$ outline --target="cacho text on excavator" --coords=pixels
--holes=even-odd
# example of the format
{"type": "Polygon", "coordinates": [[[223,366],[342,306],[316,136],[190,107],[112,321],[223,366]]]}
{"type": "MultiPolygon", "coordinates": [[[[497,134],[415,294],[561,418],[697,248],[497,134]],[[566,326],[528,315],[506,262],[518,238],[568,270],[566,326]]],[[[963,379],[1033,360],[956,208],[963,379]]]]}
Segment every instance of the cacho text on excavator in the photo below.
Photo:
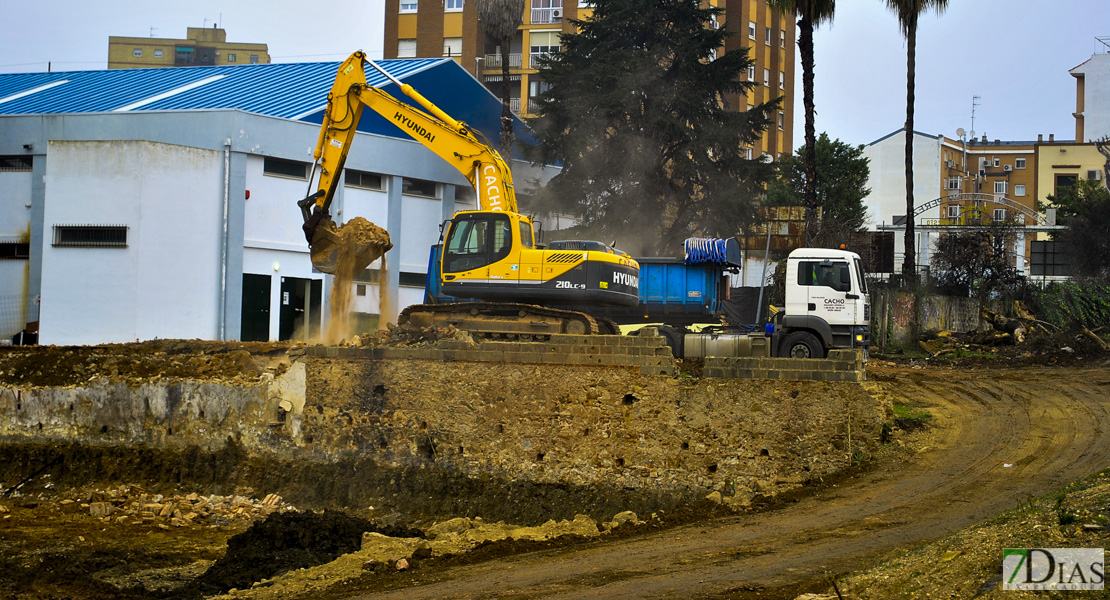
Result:
{"type": "Polygon", "coordinates": [[[369,107],[461,172],[476,190],[478,209],[457,212],[442,231],[441,245],[437,247],[440,291],[465,302],[414,305],[403,310],[400,320],[423,326],[449,324],[479,334],[529,337],[557,333],[618,333],[613,323],[596,319],[581,310],[566,310],[560,306],[634,306],[638,304],[639,265],[627,254],[595,241],[559,241],[545,247],[537,243],[533,219],[519,213],[510,168],[480,132],[451,117],[416,91],[370,61],[361,51],[352,54],[340,67],[328,99],[316,149],[313,173],[320,173],[315,191],[299,202],[314,267],[327,274],[340,268],[358,273],[392,247],[375,242],[361,244],[339,235],[329,210],[364,107],[369,107]],[[418,106],[401,101],[380,88],[368,84],[364,67],[369,63],[418,106]],[[350,266],[338,266],[342,256],[354,257],[350,266]]]}

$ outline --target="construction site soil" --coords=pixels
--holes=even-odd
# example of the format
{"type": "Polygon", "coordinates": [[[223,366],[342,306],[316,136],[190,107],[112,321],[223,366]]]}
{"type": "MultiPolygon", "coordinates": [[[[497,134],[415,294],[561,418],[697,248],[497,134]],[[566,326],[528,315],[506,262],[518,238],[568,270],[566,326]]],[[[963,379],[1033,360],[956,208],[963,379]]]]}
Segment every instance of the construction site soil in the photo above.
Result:
{"type": "MultiPolygon", "coordinates": [[[[416,469],[384,470],[352,460],[335,468],[258,459],[230,441],[220,452],[28,442],[0,445],[0,599],[195,598],[484,598],[793,598],[808,592],[856,598],[905,597],[1010,597],[997,590],[1000,545],[1106,546],[1110,489],[1104,477],[1059,490],[1110,466],[1110,355],[1072,335],[1028,345],[948,353],[881,356],[868,363],[868,377],[907,411],[876,452],[834,476],[808,482],[785,496],[762,498],[738,513],[712,496],[652,514],[623,512],[646,504],[643,490],[492,489],[490,483],[460,477],[452,482],[416,469]],[[386,508],[357,504],[359,486],[393,489],[395,501],[386,508]],[[595,504],[590,516],[567,515],[566,505],[595,504]]],[[[99,378],[130,383],[179,379],[248,383],[289,369],[291,345],[167,340],[91,347],[0,348],[0,386],[77,386],[99,378]]]]}

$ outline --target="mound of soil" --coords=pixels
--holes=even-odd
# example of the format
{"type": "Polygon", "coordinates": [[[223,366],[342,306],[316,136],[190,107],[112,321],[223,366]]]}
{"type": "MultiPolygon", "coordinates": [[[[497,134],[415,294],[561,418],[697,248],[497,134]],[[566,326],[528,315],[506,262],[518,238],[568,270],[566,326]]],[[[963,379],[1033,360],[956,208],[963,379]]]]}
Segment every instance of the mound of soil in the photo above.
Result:
{"type": "Polygon", "coordinates": [[[314,566],[332,561],[341,555],[360,549],[363,532],[376,532],[393,537],[424,537],[421,531],[399,526],[383,526],[339,512],[326,510],[320,513],[277,513],[253,525],[244,532],[229,539],[227,553],[207,570],[183,598],[195,598],[222,593],[234,588],[248,588],[255,582],[297,569],[314,566]]]}
{"type": "Polygon", "coordinates": [[[195,340],[156,340],[147,342],[88,346],[44,346],[0,347],[0,385],[47,387],[60,387],[80,385],[101,378],[117,381],[137,382],[161,379],[182,379],[248,382],[256,380],[264,371],[279,375],[288,367],[289,361],[286,355],[291,346],[289,342],[270,343],[252,342],[214,342],[195,340]]]}

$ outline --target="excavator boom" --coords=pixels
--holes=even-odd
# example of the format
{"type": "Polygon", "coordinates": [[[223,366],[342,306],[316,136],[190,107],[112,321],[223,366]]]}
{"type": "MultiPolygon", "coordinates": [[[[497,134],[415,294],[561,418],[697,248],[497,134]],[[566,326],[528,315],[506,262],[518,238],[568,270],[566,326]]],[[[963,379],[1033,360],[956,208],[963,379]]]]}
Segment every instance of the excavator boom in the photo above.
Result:
{"type": "Polygon", "coordinates": [[[559,248],[537,246],[532,218],[518,212],[511,172],[505,161],[480,132],[451,117],[417,92],[356,52],[341,65],[328,98],[316,148],[312,180],[317,180],[315,191],[299,202],[315,268],[323,272],[360,271],[389,248],[389,242],[381,243],[381,236],[349,236],[350,221],[338,229],[328,213],[364,108],[375,111],[456,169],[469,181],[477,193],[478,209],[457,212],[443,231],[442,253],[430,273],[449,297],[486,302],[468,305],[446,304],[413,306],[400,316],[418,322],[455,323],[474,331],[502,334],[598,333],[600,324],[587,314],[553,307],[588,304],[633,306],[638,304],[638,265],[629,255],[595,242],[565,242],[559,248]],[[367,82],[365,67],[368,63],[379,71],[412,102],[401,101],[367,82]]]}
{"type": "Polygon", "coordinates": [[[460,171],[476,189],[480,210],[516,212],[517,207],[510,170],[499,154],[484,140],[479,132],[452,118],[408,85],[397,80],[373,63],[369,63],[395,84],[424,110],[400,101],[381,89],[368,85],[365,71],[366,57],[361,51],[353,54],[341,65],[329,95],[314,155],[315,161],[313,174],[319,171],[316,190],[298,203],[304,220],[303,228],[310,246],[313,265],[321,272],[335,273],[341,253],[347,252],[358,258],[352,268],[357,273],[386,251],[347,240],[331,219],[330,207],[364,107],[368,107],[384,117],[460,171]]]}

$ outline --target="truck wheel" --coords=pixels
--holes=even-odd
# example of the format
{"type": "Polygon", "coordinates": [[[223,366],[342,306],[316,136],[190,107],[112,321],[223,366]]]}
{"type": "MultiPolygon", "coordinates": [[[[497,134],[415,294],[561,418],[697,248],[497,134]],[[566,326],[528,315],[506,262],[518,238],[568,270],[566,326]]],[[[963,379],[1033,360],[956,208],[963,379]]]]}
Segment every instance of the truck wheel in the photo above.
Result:
{"type": "Polygon", "coordinates": [[[800,331],[789,334],[785,339],[783,343],[783,356],[790,358],[803,359],[818,358],[824,358],[824,348],[817,338],[808,332],[800,331]]]}

